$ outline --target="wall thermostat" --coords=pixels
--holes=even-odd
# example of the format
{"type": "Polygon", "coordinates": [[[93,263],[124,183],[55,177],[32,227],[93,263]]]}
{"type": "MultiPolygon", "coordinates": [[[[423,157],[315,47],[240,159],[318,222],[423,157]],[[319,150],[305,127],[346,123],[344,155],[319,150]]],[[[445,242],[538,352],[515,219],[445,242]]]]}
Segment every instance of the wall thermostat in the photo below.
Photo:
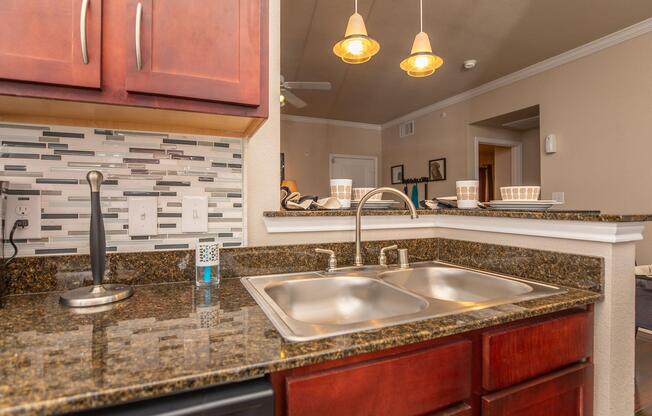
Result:
{"type": "Polygon", "coordinates": [[[546,136],[545,141],[545,153],[548,154],[553,154],[557,152],[557,136],[554,134],[550,134],[546,136]]]}

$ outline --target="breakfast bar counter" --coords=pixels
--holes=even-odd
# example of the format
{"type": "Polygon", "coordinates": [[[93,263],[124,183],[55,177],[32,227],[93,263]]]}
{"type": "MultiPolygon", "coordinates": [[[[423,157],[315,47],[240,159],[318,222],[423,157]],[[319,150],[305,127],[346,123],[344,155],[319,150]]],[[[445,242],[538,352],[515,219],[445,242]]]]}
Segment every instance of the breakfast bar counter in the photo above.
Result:
{"type": "MultiPolygon", "coordinates": [[[[644,222],[652,219],[652,214],[604,214],[596,210],[557,210],[535,211],[522,211],[487,209],[459,209],[439,208],[437,209],[417,209],[419,216],[438,215],[479,217],[506,218],[575,221],[600,222],[644,222]]],[[[267,218],[288,217],[326,217],[339,216],[344,217],[356,215],[356,210],[350,209],[342,209],[338,210],[289,210],[267,211],[262,214],[267,218]]],[[[361,213],[365,216],[388,216],[409,215],[409,210],[391,209],[364,209],[361,213]]]]}

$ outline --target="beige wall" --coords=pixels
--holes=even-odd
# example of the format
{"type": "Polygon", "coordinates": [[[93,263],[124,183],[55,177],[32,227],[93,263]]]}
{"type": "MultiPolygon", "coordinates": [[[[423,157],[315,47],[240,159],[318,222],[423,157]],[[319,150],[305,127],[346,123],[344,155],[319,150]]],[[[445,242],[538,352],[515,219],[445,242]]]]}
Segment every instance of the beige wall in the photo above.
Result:
{"type": "MultiPolygon", "coordinates": [[[[404,140],[398,139],[398,125],[383,130],[383,183],[389,184],[389,166],[410,161],[405,174],[415,176],[426,171],[427,158],[448,157],[448,180],[430,185],[435,195],[452,194],[455,180],[468,176],[472,133],[468,124],[539,104],[541,117],[540,136],[555,133],[558,137],[558,153],[541,156],[542,198],[550,198],[553,191],[564,191],[567,209],[599,209],[607,213],[652,213],[652,191],[649,168],[652,151],[652,53],[652,32],[585,57],[416,119],[415,135],[404,140]]],[[[638,262],[652,263],[652,238],[638,244],[638,262]]]]}
{"type": "Polygon", "coordinates": [[[330,192],[329,187],[329,169],[330,165],[329,154],[337,154],[373,156],[378,159],[377,167],[381,167],[381,130],[363,127],[352,127],[313,122],[306,122],[290,120],[281,120],[280,143],[281,152],[285,153],[286,178],[296,180],[299,192],[305,195],[327,196],[330,192]]]}
{"type": "Polygon", "coordinates": [[[523,132],[521,135],[521,140],[523,144],[523,168],[522,185],[540,185],[541,181],[541,176],[540,172],[541,166],[541,159],[543,156],[541,149],[540,135],[540,131],[538,128],[523,132]]]}
{"type": "Polygon", "coordinates": [[[247,238],[247,245],[263,245],[267,240],[267,234],[263,221],[263,211],[279,209],[280,159],[280,115],[279,98],[280,92],[278,86],[280,82],[280,0],[269,0],[269,87],[269,118],[254,135],[245,144],[245,198],[247,238]]]}

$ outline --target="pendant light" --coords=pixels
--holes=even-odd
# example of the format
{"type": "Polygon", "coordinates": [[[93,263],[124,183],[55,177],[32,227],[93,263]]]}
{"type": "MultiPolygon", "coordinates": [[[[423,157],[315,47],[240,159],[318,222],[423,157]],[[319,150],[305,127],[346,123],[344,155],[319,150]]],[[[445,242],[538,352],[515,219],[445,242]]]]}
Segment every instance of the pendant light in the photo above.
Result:
{"type": "Polygon", "coordinates": [[[355,13],[349,17],[344,39],[335,44],[333,48],[334,54],[341,58],[345,63],[352,64],[360,64],[366,62],[379,51],[380,47],[379,42],[368,36],[363,18],[357,11],[357,0],[355,0],[355,13]]]}
{"type": "Polygon", "coordinates": [[[434,73],[434,71],[443,65],[443,58],[433,54],[428,35],[423,30],[423,1],[420,0],[420,32],[415,36],[410,55],[400,63],[400,68],[405,71],[409,76],[416,77],[425,77],[434,73]]]}

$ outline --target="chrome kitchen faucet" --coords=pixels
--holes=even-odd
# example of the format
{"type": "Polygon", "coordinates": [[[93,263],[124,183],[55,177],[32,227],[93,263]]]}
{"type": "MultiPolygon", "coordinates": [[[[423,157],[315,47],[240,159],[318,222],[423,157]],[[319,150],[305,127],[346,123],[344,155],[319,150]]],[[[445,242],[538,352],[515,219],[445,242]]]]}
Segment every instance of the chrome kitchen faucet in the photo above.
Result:
{"type": "Polygon", "coordinates": [[[355,248],[356,250],[354,264],[357,267],[363,266],[362,256],[361,255],[361,220],[363,205],[374,195],[380,193],[391,193],[401,198],[407,205],[412,219],[418,218],[418,215],[412,202],[405,194],[400,191],[390,187],[381,187],[372,190],[363,196],[360,201],[356,213],[356,239],[355,248]]]}

